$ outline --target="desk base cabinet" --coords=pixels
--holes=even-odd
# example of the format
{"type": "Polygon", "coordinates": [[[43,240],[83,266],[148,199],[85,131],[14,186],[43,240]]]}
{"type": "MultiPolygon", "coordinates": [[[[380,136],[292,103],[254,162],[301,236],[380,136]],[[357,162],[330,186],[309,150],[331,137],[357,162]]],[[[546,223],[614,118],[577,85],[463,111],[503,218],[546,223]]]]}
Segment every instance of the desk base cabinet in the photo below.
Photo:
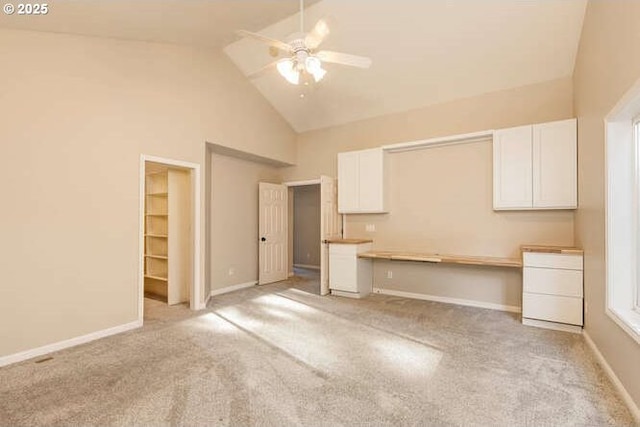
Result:
{"type": "MultiPolygon", "coordinates": [[[[554,324],[573,325],[579,328],[583,326],[583,264],[582,255],[565,254],[531,253],[525,252],[523,256],[523,308],[522,313],[523,323],[527,323],[527,319],[548,322],[547,327],[553,327],[554,324]]],[[[566,326],[557,328],[566,330],[566,326]]]]}
{"type": "Polygon", "coordinates": [[[333,295],[357,298],[361,298],[370,294],[372,290],[372,282],[373,278],[372,263],[372,259],[366,259],[358,258],[358,254],[364,252],[371,250],[371,243],[364,243],[360,244],[329,244],[329,286],[333,295]]]}

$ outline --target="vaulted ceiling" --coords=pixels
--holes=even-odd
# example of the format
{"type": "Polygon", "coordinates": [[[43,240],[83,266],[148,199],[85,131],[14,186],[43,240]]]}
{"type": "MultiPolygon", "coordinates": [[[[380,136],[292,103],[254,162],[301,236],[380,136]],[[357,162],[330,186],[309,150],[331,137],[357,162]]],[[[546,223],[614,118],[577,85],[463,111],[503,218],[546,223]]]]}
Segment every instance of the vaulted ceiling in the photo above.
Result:
{"type": "MultiPolygon", "coordinates": [[[[587,0],[306,0],[306,30],[322,17],[328,20],[331,32],[321,48],[367,56],[374,61],[369,71],[326,63],[327,75],[321,82],[306,87],[288,84],[275,70],[251,81],[254,85],[297,131],[304,131],[417,108],[490,92],[572,76],[587,0]]],[[[24,17],[0,15],[0,27],[196,45],[224,50],[231,60],[247,75],[274,60],[265,46],[252,40],[238,40],[235,29],[246,29],[284,40],[298,29],[298,0],[57,0],[50,4],[50,13],[43,17],[24,17]]]]}

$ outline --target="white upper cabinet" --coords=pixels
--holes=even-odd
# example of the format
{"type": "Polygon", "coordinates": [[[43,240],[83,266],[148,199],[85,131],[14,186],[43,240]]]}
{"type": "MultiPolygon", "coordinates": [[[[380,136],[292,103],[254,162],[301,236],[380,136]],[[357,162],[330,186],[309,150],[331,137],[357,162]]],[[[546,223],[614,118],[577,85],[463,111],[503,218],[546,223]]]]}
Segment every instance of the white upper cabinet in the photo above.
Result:
{"type": "Polygon", "coordinates": [[[514,128],[499,130],[494,133],[493,147],[494,201],[494,209],[509,209],[532,208],[532,127],[528,125],[514,128]]]}
{"type": "Polygon", "coordinates": [[[387,213],[387,193],[386,153],[380,148],[366,150],[338,153],[338,209],[340,213],[387,213]]]}
{"type": "Polygon", "coordinates": [[[573,209],[577,207],[577,142],[576,119],[533,125],[533,204],[535,208],[573,209]]]}
{"type": "Polygon", "coordinates": [[[341,213],[357,211],[359,206],[359,156],[357,152],[338,153],[338,211],[341,213]]]}
{"type": "Polygon", "coordinates": [[[577,207],[577,152],[576,119],[567,120],[499,130],[495,131],[493,145],[493,171],[494,181],[493,198],[495,210],[548,209],[573,209],[577,207]]]}

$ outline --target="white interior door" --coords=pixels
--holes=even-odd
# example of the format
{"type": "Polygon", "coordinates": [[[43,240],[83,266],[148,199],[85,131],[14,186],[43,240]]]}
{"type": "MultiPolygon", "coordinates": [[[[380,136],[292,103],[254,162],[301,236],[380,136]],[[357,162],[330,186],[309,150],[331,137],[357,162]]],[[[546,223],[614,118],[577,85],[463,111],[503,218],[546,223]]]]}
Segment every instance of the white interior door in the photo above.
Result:
{"type": "Polygon", "coordinates": [[[266,284],[288,279],[287,269],[288,257],[288,188],[283,185],[259,182],[259,284],[266,284]]]}
{"type": "Polygon", "coordinates": [[[342,237],[342,220],[341,216],[338,212],[337,193],[337,187],[336,182],[333,178],[326,176],[321,176],[321,184],[320,188],[321,198],[321,259],[320,282],[320,291],[321,295],[327,295],[329,292],[329,246],[326,242],[327,239],[338,238],[342,237]]]}

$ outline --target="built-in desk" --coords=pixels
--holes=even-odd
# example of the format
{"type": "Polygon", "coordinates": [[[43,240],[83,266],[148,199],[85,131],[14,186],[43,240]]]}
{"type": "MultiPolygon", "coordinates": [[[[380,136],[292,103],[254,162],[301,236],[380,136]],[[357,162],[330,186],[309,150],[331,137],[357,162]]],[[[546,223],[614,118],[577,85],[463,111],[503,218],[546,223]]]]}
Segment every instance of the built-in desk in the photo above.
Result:
{"type": "Polygon", "coordinates": [[[396,261],[408,261],[436,263],[488,266],[514,268],[522,268],[522,258],[516,258],[488,257],[483,256],[449,255],[396,251],[369,251],[358,254],[358,258],[380,259],[396,261]]]}

